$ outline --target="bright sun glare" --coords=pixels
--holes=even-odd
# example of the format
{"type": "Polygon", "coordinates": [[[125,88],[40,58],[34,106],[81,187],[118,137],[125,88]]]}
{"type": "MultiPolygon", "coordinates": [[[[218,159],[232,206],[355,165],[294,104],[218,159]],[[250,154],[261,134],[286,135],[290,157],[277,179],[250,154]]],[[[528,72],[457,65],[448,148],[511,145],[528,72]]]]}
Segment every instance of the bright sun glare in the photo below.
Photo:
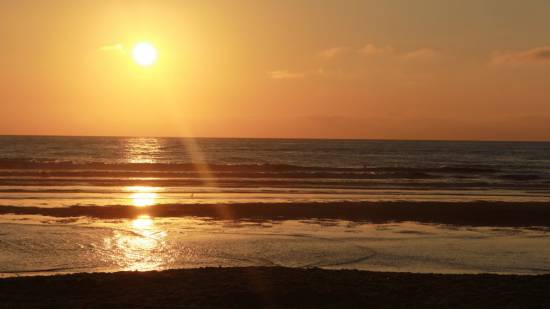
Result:
{"type": "Polygon", "coordinates": [[[147,67],[153,65],[157,61],[158,55],[156,48],[151,44],[146,42],[142,42],[135,45],[132,51],[132,55],[135,62],[139,65],[143,67],[147,67]]]}
{"type": "Polygon", "coordinates": [[[132,193],[129,198],[134,206],[139,207],[145,207],[155,205],[158,195],[156,192],[158,188],[146,186],[131,186],[124,189],[132,193]]]}

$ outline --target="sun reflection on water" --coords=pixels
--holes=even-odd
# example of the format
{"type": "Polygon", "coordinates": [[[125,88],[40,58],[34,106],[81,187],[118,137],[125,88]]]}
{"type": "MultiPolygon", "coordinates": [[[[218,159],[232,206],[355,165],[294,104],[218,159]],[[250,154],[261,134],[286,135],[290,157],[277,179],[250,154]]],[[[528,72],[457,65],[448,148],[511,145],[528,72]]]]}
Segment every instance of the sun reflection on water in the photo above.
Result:
{"type": "Polygon", "coordinates": [[[150,216],[146,215],[141,215],[143,216],[140,216],[136,219],[132,221],[132,227],[139,230],[144,230],[149,228],[153,225],[153,221],[150,216]]]}
{"type": "Polygon", "coordinates": [[[129,197],[131,204],[137,207],[143,207],[155,205],[159,194],[155,193],[161,189],[156,187],[142,186],[130,186],[125,188],[125,191],[132,192],[129,197]]]}
{"type": "Polygon", "coordinates": [[[132,200],[133,205],[138,207],[142,207],[154,205],[156,202],[157,194],[155,193],[133,193],[130,197],[132,200]]]}
{"type": "Polygon", "coordinates": [[[125,151],[125,155],[127,162],[132,163],[155,163],[158,161],[156,159],[160,152],[160,148],[161,146],[157,138],[131,138],[126,140],[125,151]]]}
{"type": "Polygon", "coordinates": [[[159,270],[168,262],[166,250],[166,240],[167,232],[156,226],[153,218],[147,215],[142,215],[128,222],[129,231],[115,231],[113,237],[105,239],[105,243],[106,249],[110,251],[115,263],[124,270],[137,271],[159,270]]]}

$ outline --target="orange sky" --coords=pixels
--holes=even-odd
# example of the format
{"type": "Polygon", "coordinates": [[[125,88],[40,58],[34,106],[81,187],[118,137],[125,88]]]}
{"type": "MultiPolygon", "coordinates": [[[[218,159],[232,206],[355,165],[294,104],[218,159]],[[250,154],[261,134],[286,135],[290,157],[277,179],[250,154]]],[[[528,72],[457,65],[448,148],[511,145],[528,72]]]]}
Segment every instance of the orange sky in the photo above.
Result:
{"type": "Polygon", "coordinates": [[[510,0],[460,1],[443,0],[333,1],[284,0],[280,1],[23,1],[0,2],[0,66],[0,134],[195,136],[230,137],[274,137],[432,139],[550,140],[550,2],[545,0],[515,1],[510,0]],[[141,68],[132,61],[128,52],[134,43],[149,41],[158,48],[159,62],[148,68],[141,68]]]}

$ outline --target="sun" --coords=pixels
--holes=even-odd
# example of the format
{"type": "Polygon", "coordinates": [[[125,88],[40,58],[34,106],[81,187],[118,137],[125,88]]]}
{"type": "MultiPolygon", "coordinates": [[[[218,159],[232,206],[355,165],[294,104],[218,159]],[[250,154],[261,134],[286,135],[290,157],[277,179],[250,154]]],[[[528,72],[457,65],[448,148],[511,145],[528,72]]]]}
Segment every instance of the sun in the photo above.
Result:
{"type": "Polygon", "coordinates": [[[135,62],[139,65],[143,67],[148,67],[156,63],[158,56],[157,50],[152,44],[145,42],[137,43],[132,50],[132,55],[135,62]]]}

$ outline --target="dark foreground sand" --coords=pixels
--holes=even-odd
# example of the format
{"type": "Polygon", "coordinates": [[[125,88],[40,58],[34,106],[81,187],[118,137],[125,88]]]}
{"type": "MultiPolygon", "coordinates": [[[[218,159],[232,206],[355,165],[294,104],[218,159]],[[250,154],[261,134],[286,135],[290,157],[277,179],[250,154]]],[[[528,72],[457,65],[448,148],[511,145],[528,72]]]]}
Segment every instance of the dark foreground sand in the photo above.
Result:
{"type": "Polygon", "coordinates": [[[55,307],[59,308],[76,307],[155,307],[218,308],[267,307],[271,308],[288,307],[311,308],[421,308],[428,307],[449,308],[550,308],[550,276],[448,275],[368,272],[347,270],[295,269],[272,267],[253,267],[247,268],[213,268],[165,271],[161,272],[127,272],[104,274],[82,274],[57,276],[13,278],[0,280],[0,307],[55,307]]]}

